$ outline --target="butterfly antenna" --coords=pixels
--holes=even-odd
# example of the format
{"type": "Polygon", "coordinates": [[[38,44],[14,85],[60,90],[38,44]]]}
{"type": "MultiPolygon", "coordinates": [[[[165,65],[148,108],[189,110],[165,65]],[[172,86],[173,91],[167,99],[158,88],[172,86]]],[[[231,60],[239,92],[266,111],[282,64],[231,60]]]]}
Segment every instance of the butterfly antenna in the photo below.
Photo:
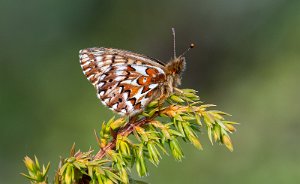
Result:
{"type": "Polygon", "coordinates": [[[175,32],[175,28],[172,28],[173,42],[173,48],[174,56],[174,60],[176,57],[176,45],[175,32]]]}
{"type": "Polygon", "coordinates": [[[193,43],[191,43],[188,49],[187,49],[182,53],[184,54],[182,54],[178,57],[182,57],[189,51],[191,51],[189,50],[195,47],[195,44],[193,43]]]}

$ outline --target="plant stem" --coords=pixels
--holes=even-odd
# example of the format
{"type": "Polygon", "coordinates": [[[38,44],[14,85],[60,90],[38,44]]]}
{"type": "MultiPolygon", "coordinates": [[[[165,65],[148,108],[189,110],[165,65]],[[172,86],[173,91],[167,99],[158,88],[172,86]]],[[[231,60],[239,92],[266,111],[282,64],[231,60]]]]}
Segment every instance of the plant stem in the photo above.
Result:
{"type": "Polygon", "coordinates": [[[106,155],[107,151],[114,149],[116,146],[117,137],[120,135],[121,136],[127,136],[131,134],[133,132],[134,128],[138,126],[142,126],[151,121],[159,115],[159,112],[155,112],[151,117],[144,117],[138,120],[136,119],[134,119],[132,123],[129,119],[129,121],[126,125],[118,130],[117,134],[106,146],[99,150],[95,156],[94,157],[95,161],[97,159],[101,159],[106,155]]]}

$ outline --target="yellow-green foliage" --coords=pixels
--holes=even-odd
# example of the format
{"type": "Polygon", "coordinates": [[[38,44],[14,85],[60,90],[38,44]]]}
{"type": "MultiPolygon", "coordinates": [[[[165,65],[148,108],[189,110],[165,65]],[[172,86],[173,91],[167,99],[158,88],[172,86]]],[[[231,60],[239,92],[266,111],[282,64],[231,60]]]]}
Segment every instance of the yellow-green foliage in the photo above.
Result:
{"type": "MultiPolygon", "coordinates": [[[[77,183],[98,183],[102,184],[117,183],[134,183],[134,180],[129,176],[129,172],[134,166],[139,176],[146,176],[148,173],[148,161],[157,167],[163,155],[171,154],[178,161],[182,160],[184,155],[178,140],[182,139],[186,142],[190,143],[199,150],[203,148],[197,133],[206,131],[209,139],[212,144],[215,142],[225,145],[231,152],[233,149],[232,143],[229,135],[235,131],[235,122],[225,120],[224,116],[229,116],[229,114],[216,110],[210,110],[210,108],[216,106],[211,104],[203,104],[194,89],[185,89],[181,90],[177,89],[175,94],[172,94],[162,105],[157,101],[151,102],[142,114],[133,119],[128,120],[123,117],[117,119],[114,117],[107,122],[103,122],[100,130],[96,136],[99,147],[99,151],[96,153],[92,150],[85,152],[77,151],[75,154],[75,146],[72,147],[70,157],[62,160],[59,169],[56,174],[55,183],[64,183],[68,184],[77,183]]],[[[32,183],[47,183],[47,173],[49,165],[41,170],[38,163],[37,158],[35,164],[29,157],[25,157],[25,164],[29,172],[29,175],[22,174],[30,179],[32,183]]]]}

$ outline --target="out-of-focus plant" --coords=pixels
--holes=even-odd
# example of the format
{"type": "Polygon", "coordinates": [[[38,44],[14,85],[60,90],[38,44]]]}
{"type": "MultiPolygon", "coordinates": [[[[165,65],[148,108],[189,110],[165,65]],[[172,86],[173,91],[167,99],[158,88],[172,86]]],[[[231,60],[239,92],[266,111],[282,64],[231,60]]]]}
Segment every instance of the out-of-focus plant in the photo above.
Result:
{"type": "Polygon", "coordinates": [[[50,165],[50,163],[49,162],[45,168],[44,164],[41,169],[38,159],[35,157],[34,161],[30,158],[27,155],[24,159],[24,162],[27,169],[28,170],[28,174],[20,173],[24,176],[30,180],[31,180],[31,183],[37,183],[44,184],[48,183],[48,178],[47,173],[49,169],[50,165]]]}
{"type": "MultiPolygon", "coordinates": [[[[229,135],[235,131],[235,122],[225,120],[224,116],[230,116],[229,114],[216,110],[210,110],[210,108],[216,106],[211,104],[203,104],[200,100],[194,89],[182,89],[173,94],[162,104],[157,101],[152,101],[144,111],[135,118],[128,120],[124,118],[112,118],[107,122],[103,122],[100,131],[95,133],[100,150],[96,153],[92,150],[85,152],[75,151],[75,144],[71,149],[69,157],[61,160],[60,164],[55,176],[54,183],[58,184],[63,183],[69,184],[80,183],[106,184],[117,183],[145,183],[132,179],[129,175],[129,171],[135,167],[139,176],[146,176],[148,173],[148,163],[158,166],[162,156],[171,154],[178,161],[182,160],[184,154],[179,142],[180,138],[198,149],[202,150],[202,145],[198,137],[198,133],[206,131],[209,139],[212,144],[215,142],[225,145],[231,152],[233,149],[232,142],[229,135]]],[[[41,169],[37,158],[33,161],[27,156],[24,161],[28,170],[28,174],[22,174],[26,177],[33,183],[48,183],[47,176],[47,172],[49,168],[49,164],[41,169]]]]}

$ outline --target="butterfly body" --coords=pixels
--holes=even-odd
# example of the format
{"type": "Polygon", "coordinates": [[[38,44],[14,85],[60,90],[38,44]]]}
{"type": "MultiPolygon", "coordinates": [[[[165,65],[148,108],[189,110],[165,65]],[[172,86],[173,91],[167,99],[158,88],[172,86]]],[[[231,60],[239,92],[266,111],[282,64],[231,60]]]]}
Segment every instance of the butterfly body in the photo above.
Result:
{"type": "Polygon", "coordinates": [[[184,57],[179,57],[172,60],[168,63],[166,65],[158,60],[145,56],[128,51],[116,49],[99,47],[101,48],[89,48],[80,50],[79,54],[80,62],[83,72],[96,89],[97,91],[97,96],[105,106],[122,115],[133,116],[139,113],[153,100],[158,99],[163,100],[173,92],[175,87],[181,83],[181,74],[185,67],[185,61],[184,57]]]}

